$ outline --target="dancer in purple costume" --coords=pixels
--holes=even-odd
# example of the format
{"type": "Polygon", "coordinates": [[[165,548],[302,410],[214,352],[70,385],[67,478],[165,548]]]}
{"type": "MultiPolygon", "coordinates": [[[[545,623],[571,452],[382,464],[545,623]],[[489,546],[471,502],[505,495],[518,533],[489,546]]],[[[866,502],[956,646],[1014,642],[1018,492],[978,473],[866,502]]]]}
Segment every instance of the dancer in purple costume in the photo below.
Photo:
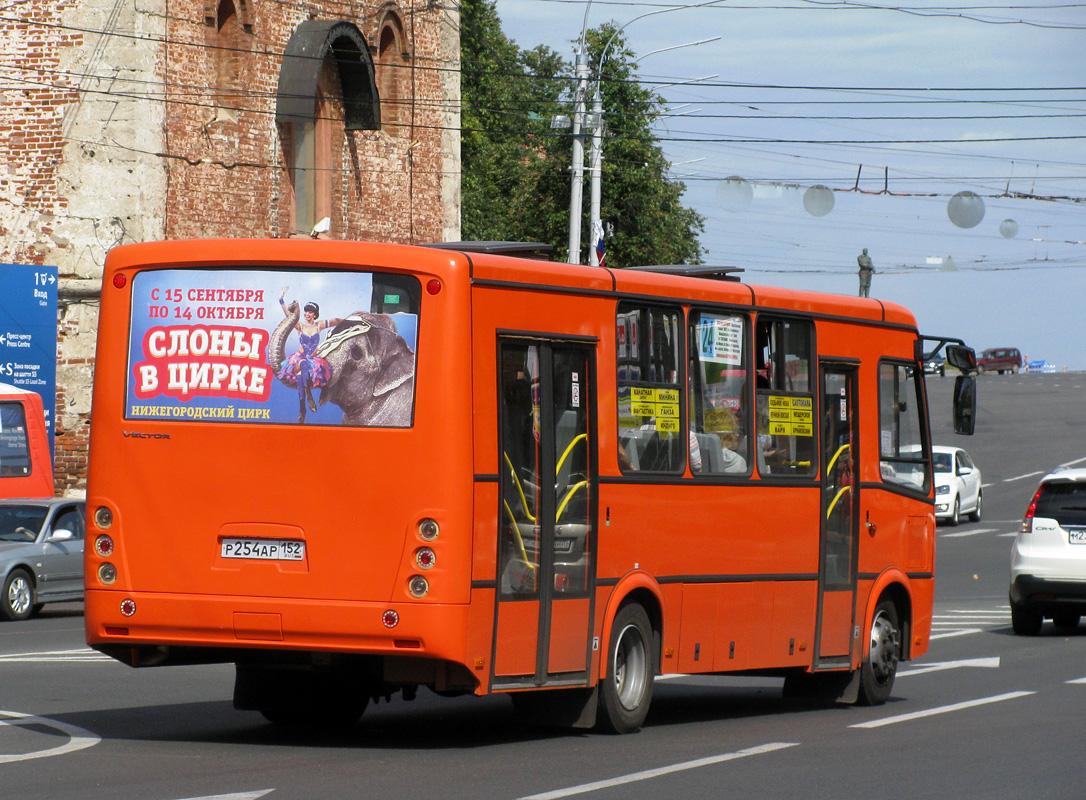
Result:
{"type": "MultiPolygon", "coordinates": [[[[339,324],[343,319],[319,320],[319,305],[313,302],[307,302],[303,309],[303,317],[294,327],[298,333],[300,345],[299,350],[292,354],[279,371],[278,377],[289,385],[297,387],[299,399],[299,423],[303,423],[306,417],[307,403],[309,411],[316,412],[317,406],[312,393],[312,388],[325,385],[330,377],[330,366],[326,360],[314,355],[315,351],[320,343],[320,330],[339,324]]],[[[291,316],[285,304],[285,298],[290,286],[286,286],[280,291],[279,302],[286,316],[291,316]]]]}

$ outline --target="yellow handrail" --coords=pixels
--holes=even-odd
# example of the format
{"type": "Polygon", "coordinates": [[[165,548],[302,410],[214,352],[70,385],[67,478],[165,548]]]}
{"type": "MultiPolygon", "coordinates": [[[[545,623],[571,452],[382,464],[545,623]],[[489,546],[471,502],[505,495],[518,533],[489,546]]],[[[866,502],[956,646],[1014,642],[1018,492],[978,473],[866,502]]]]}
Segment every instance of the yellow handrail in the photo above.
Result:
{"type": "Polygon", "coordinates": [[[851,448],[850,442],[842,445],[837,451],[827,467],[826,474],[828,476],[839,457],[847,450],[851,448]]]}
{"type": "Polygon", "coordinates": [[[571,489],[567,492],[556,513],[555,519],[556,523],[559,520],[567,505],[577,491],[583,487],[588,487],[588,480],[585,481],[581,481],[573,485],[571,489]]]}
{"type": "Polygon", "coordinates": [[[532,564],[527,554],[525,545],[516,520],[514,515],[507,502],[503,499],[503,504],[510,518],[511,523],[522,558],[527,565],[534,571],[537,569],[536,565],[532,564]]]}
{"type": "Polygon", "coordinates": [[[527,501],[521,482],[507,454],[503,452],[504,459],[509,468],[521,500],[525,515],[528,517],[529,521],[535,524],[536,520],[529,507],[527,501]]]}
{"type": "Polygon", "coordinates": [[[557,475],[560,471],[565,460],[569,455],[575,445],[581,440],[587,440],[587,433],[582,433],[573,438],[558,461],[555,471],[557,475]]]}
{"type": "Polygon", "coordinates": [[[847,485],[841,488],[837,493],[828,508],[826,515],[827,520],[828,520],[837,503],[846,492],[851,492],[853,486],[847,485]]]}

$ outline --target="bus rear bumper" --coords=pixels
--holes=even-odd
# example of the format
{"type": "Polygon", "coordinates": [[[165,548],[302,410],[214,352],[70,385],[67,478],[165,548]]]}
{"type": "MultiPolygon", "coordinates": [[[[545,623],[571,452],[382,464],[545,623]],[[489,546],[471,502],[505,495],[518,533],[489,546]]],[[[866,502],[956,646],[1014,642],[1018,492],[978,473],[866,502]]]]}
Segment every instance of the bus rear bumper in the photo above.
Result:
{"type": "Polygon", "coordinates": [[[353,602],[128,592],[88,588],[84,599],[87,644],[133,666],[185,663],[214,663],[240,660],[239,651],[267,650],[388,656],[408,656],[464,662],[468,639],[470,605],[353,602]]]}

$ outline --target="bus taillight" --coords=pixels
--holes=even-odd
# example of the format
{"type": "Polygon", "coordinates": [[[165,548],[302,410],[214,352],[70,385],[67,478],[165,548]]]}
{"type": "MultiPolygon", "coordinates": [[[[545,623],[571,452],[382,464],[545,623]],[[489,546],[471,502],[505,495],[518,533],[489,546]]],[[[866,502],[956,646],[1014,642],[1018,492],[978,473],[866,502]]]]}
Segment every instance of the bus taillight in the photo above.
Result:
{"type": "Polygon", "coordinates": [[[111,537],[103,534],[98,536],[95,540],[94,547],[95,551],[99,556],[108,557],[114,552],[114,543],[111,537]]]}
{"type": "Polygon", "coordinates": [[[415,554],[415,559],[416,563],[420,569],[427,570],[431,569],[436,564],[436,556],[433,550],[427,547],[423,547],[418,549],[415,554]]]}
{"type": "Polygon", "coordinates": [[[429,584],[425,577],[417,575],[411,578],[408,583],[408,590],[411,596],[417,599],[424,597],[429,592],[429,584]]]}
{"type": "Polygon", "coordinates": [[[390,609],[385,611],[382,617],[382,622],[385,627],[389,628],[393,628],[399,623],[399,614],[394,610],[390,609]]]}
{"type": "Polygon", "coordinates": [[[127,598],[121,602],[120,609],[123,616],[130,617],[134,615],[136,611],[136,606],[135,601],[129,598],[127,598]]]}
{"type": "Polygon", "coordinates": [[[94,515],[94,520],[97,527],[104,530],[109,528],[112,524],[113,520],[113,515],[110,509],[104,506],[97,508],[94,515]]]}

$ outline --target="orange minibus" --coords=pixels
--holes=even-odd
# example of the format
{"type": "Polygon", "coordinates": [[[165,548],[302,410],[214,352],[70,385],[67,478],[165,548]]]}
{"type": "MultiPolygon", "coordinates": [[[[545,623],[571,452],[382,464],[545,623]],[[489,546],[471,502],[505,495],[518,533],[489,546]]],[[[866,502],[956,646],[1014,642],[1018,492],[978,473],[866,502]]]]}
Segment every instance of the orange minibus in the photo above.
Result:
{"type": "MultiPolygon", "coordinates": [[[[606,269],[514,257],[466,242],[430,247],[319,240],[203,240],[129,245],[111,250],[105,267],[95,378],[87,506],[86,634],[89,645],[135,667],[207,663],[235,663],[234,705],[278,722],[354,722],[371,700],[428,687],[440,694],[506,694],[530,718],[619,732],[635,731],[645,720],[658,674],[754,672],[782,677],[786,691],[878,705],[891,693],[898,664],[928,650],[932,614],[935,530],[929,432],[922,362],[929,344],[946,349],[949,362],[969,372],[972,352],[956,339],[922,337],[910,312],[888,302],[745,284],[730,267],[606,269]]],[[[971,430],[975,385],[964,373],[955,392],[958,428],[971,430]]]]}
{"type": "Polygon", "coordinates": [[[37,392],[0,382],[0,498],[41,498],[54,496],[54,475],[43,399],[37,392]]]}

